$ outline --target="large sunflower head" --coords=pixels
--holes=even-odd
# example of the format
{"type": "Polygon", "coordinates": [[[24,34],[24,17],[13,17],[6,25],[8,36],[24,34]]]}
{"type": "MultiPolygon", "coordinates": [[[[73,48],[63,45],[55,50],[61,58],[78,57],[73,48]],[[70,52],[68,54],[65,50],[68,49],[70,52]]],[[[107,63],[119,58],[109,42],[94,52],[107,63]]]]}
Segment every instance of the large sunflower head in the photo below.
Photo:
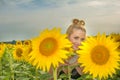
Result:
{"type": "Polygon", "coordinates": [[[60,29],[61,28],[54,28],[50,30],[46,29],[44,30],[39,34],[41,35],[37,37],[32,40],[32,51],[29,56],[30,56],[29,62],[33,65],[37,67],[38,68],[42,69],[44,71],[48,71],[52,65],[55,68],[56,67],[60,64],[58,63],[64,63],[64,61],[62,60],[67,59],[68,55],[67,57],[68,51],[67,51],[63,48],[67,47],[71,47],[71,44],[67,38],[66,40],[66,34],[61,34],[60,29]]]}
{"type": "Polygon", "coordinates": [[[79,55],[79,57],[78,62],[82,64],[80,65],[85,67],[84,68],[83,72],[87,73],[88,72],[93,75],[94,78],[97,77],[101,78],[99,79],[103,78],[107,78],[109,74],[111,77],[114,72],[115,74],[115,69],[119,69],[119,65],[118,61],[120,60],[119,53],[120,55],[119,51],[118,53],[116,49],[118,45],[118,44],[111,39],[110,37],[106,37],[106,35],[104,34],[100,35],[98,32],[98,35],[96,37],[92,37],[92,36],[86,39],[87,40],[82,43],[82,44],[83,45],[78,48],[82,49],[77,51],[77,52],[79,55]]]}

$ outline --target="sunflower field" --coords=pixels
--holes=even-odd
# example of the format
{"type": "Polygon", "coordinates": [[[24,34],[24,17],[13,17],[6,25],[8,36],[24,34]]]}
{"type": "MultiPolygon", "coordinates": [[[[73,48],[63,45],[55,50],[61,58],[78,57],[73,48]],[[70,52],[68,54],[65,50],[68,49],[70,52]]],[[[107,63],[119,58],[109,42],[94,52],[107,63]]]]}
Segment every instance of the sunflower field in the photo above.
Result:
{"type": "MultiPolygon", "coordinates": [[[[50,30],[46,29],[41,32],[39,36],[32,38],[28,40],[21,40],[15,41],[15,43],[14,44],[5,42],[1,42],[0,45],[0,80],[71,80],[70,78],[71,74],[70,73],[66,74],[61,74],[63,75],[58,76],[58,72],[63,68],[58,65],[63,64],[64,64],[66,59],[73,55],[71,51],[73,50],[66,50],[67,47],[67,49],[69,48],[70,49],[72,45],[70,41],[66,38],[67,34],[62,34],[60,28],[54,28],[50,30]],[[56,68],[60,67],[59,70],[56,68]]],[[[84,74],[76,80],[120,80],[120,34],[118,33],[112,33],[108,35],[104,34],[106,33],[101,34],[99,33],[95,36],[88,36],[86,40],[81,44],[83,45],[78,47],[81,49],[77,51],[79,57],[77,61],[81,64],[78,66],[80,66],[84,67],[83,72],[84,74]]],[[[75,66],[70,66],[68,65],[63,67],[66,69],[72,70],[75,66]]]]}

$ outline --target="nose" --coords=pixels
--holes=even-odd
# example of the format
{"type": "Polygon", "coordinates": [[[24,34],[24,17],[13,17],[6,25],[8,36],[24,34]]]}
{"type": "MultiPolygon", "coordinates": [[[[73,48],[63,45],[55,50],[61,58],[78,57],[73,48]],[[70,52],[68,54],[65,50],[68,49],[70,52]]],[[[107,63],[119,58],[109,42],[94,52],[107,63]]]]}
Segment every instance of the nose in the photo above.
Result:
{"type": "Polygon", "coordinates": [[[78,46],[80,46],[82,41],[80,40],[79,40],[76,42],[78,46]]]}
{"type": "Polygon", "coordinates": [[[76,43],[77,46],[79,46],[81,41],[79,40],[77,40],[76,43]]]}

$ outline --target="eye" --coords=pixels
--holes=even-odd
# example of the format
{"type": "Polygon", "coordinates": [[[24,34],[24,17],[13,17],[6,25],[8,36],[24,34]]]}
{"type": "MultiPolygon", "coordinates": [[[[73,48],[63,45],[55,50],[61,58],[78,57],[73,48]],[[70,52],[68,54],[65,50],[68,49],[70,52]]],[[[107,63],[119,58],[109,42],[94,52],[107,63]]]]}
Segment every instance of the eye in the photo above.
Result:
{"type": "Polygon", "coordinates": [[[78,39],[80,38],[76,36],[75,38],[74,36],[74,39],[78,39]]]}
{"type": "Polygon", "coordinates": [[[81,38],[81,41],[84,41],[85,39],[86,38],[81,38]]]}

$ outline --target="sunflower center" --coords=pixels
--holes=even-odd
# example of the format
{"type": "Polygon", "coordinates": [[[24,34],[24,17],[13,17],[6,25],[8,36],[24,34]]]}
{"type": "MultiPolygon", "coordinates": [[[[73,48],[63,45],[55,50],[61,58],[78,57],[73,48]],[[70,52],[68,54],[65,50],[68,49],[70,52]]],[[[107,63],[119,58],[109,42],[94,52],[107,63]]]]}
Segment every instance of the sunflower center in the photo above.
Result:
{"type": "Polygon", "coordinates": [[[53,38],[47,38],[43,40],[40,44],[39,49],[40,53],[42,53],[42,55],[49,56],[53,54],[56,50],[58,45],[57,46],[57,41],[53,38]]]}
{"type": "Polygon", "coordinates": [[[20,48],[19,47],[16,51],[16,55],[19,57],[21,57],[23,52],[24,51],[20,48]]]}
{"type": "Polygon", "coordinates": [[[109,59],[110,56],[109,51],[105,46],[99,45],[97,46],[96,46],[92,49],[91,54],[91,58],[93,62],[99,65],[103,65],[106,64],[109,59]]]}
{"type": "Polygon", "coordinates": [[[29,42],[25,42],[25,45],[29,45],[29,42]]]}
{"type": "Polygon", "coordinates": [[[21,42],[16,43],[19,45],[21,45],[21,42]]]}

